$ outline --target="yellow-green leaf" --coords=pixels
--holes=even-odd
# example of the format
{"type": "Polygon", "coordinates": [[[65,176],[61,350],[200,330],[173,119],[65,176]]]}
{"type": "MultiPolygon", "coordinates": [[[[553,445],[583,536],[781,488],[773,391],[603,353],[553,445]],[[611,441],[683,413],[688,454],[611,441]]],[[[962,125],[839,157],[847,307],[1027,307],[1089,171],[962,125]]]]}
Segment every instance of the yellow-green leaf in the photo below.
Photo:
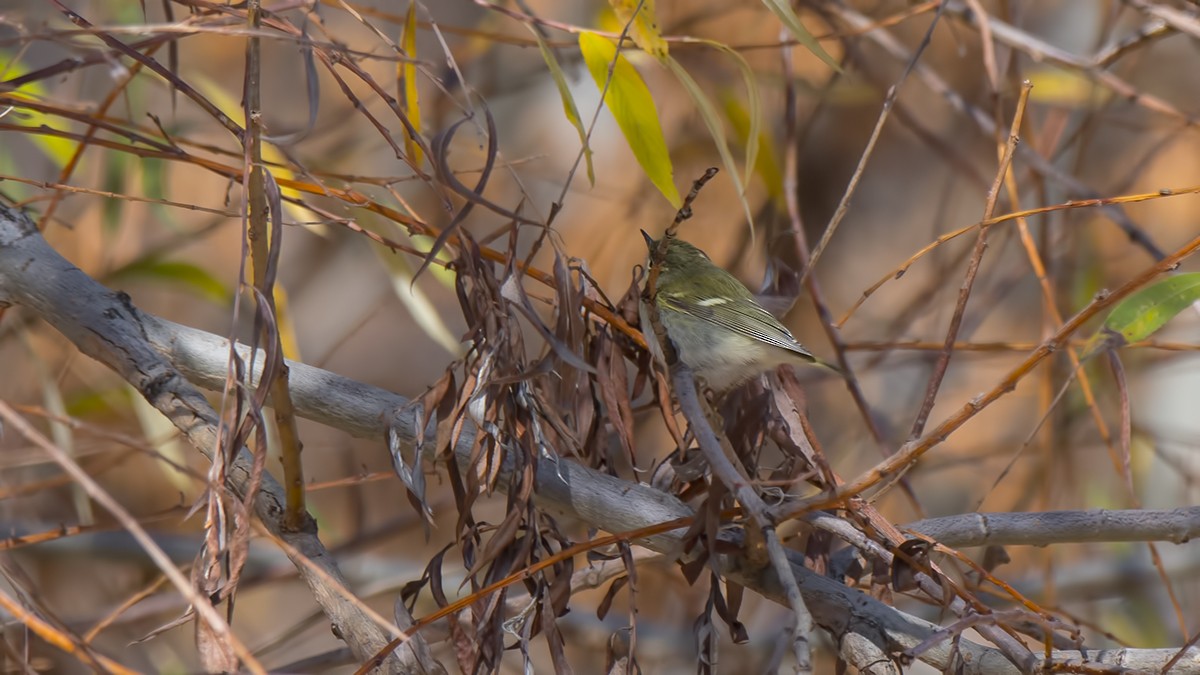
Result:
{"type": "MultiPolygon", "coordinates": [[[[51,436],[56,446],[70,455],[77,455],[79,451],[73,426],[60,421],[66,414],[66,405],[60,385],[60,377],[40,356],[28,334],[22,333],[19,337],[27,351],[27,365],[31,365],[38,378],[43,397],[43,404],[49,416],[49,425],[51,436]]],[[[75,484],[71,488],[72,499],[78,522],[83,525],[90,525],[94,523],[94,516],[91,501],[79,485],[75,484]]]]}
{"type": "Polygon", "coordinates": [[[832,57],[822,48],[814,37],[803,25],[793,10],[789,0],[763,0],[764,4],[774,13],[799,43],[835,70],[841,73],[841,68],[832,57]]]}
{"type": "Polygon", "coordinates": [[[603,91],[608,84],[603,100],[616,120],[635,157],[652,182],[675,208],[679,208],[683,202],[674,183],[673,168],[652,96],[637,70],[617,50],[612,41],[593,33],[583,31],[579,36],[580,49],[589,71],[598,87],[603,91]]]}
{"type": "MultiPolygon", "coordinates": [[[[762,110],[761,109],[761,97],[754,71],[743,56],[725,44],[705,39],[704,43],[720,50],[732,58],[740,71],[746,91],[746,100],[747,108],[744,114],[745,130],[739,129],[745,144],[745,172],[744,183],[749,184],[751,173],[758,167],[758,156],[760,149],[762,110]]],[[[731,118],[736,127],[738,121],[731,118]]],[[[726,106],[727,114],[730,107],[726,106]]]]}
{"type": "Polygon", "coordinates": [[[1085,356],[1090,356],[1103,349],[1120,347],[1132,342],[1146,339],[1179,313],[1200,299],[1200,273],[1188,273],[1170,277],[1141,290],[1123,300],[1112,309],[1101,329],[1091,339],[1085,349],[1085,356]]]}
{"type": "Polygon", "coordinates": [[[414,283],[413,271],[406,258],[377,243],[372,242],[372,247],[386,267],[392,282],[393,290],[417,324],[429,338],[433,340],[455,359],[461,357],[464,351],[461,341],[446,323],[438,307],[421,288],[414,283]]]}
{"type": "MultiPolygon", "coordinates": [[[[196,72],[191,78],[191,83],[220,110],[231,119],[244,127],[245,123],[242,105],[226,91],[224,87],[216,81],[196,72]]],[[[276,165],[269,168],[276,180],[297,178],[295,173],[285,168],[289,163],[288,157],[275,144],[264,141],[262,147],[262,159],[276,165]]],[[[285,198],[294,198],[302,200],[304,196],[294,188],[281,187],[280,192],[284,198],[283,209],[297,221],[304,222],[310,219],[311,214],[302,206],[285,198]]]]}
{"type": "MultiPolygon", "coordinates": [[[[103,157],[104,168],[101,178],[102,189],[113,194],[122,194],[125,190],[125,183],[131,170],[129,156],[119,152],[106,152],[103,157]]],[[[115,198],[104,200],[101,204],[101,221],[104,233],[108,235],[116,233],[122,221],[122,216],[126,200],[115,198]]]]}
{"type": "Polygon", "coordinates": [[[621,24],[629,26],[628,35],[639,47],[661,61],[666,59],[668,55],[668,44],[662,37],[661,29],[657,19],[654,0],[641,0],[639,9],[639,0],[609,0],[609,3],[621,24]]]}
{"type": "Polygon", "coordinates": [[[208,271],[194,264],[176,261],[168,261],[155,258],[146,258],[134,262],[114,272],[109,279],[110,283],[120,281],[148,280],[178,284],[195,292],[200,296],[220,304],[227,304],[232,296],[232,291],[208,271]]]}
{"type": "Polygon", "coordinates": [[[1051,105],[1081,108],[1098,108],[1112,99],[1113,95],[1110,89],[1099,84],[1085,75],[1072,71],[1050,67],[1043,67],[1028,73],[1028,78],[1033,87],[1030,97],[1031,101],[1051,105]]]}
{"type": "Polygon", "coordinates": [[[174,467],[189,467],[189,449],[181,440],[177,430],[172,423],[164,414],[154,407],[136,390],[131,386],[127,386],[127,397],[136,416],[144,438],[152,445],[159,455],[170,461],[154,463],[160,467],[160,475],[183,495],[195,494],[197,487],[192,477],[174,467]]]}
{"type": "Polygon", "coordinates": [[[674,58],[668,57],[666,64],[688,92],[697,106],[715,144],[727,172],[737,187],[747,221],[753,233],[753,218],[749,204],[745,196],[745,184],[741,178],[729,149],[722,121],[713,105],[698,84],[674,58]]]}
{"type": "MultiPolygon", "coordinates": [[[[65,167],[75,153],[76,141],[44,134],[28,134],[28,139],[59,169],[65,167]]],[[[25,126],[36,129],[44,126],[53,129],[61,129],[65,120],[60,120],[39,111],[28,109],[21,109],[21,116],[26,122],[25,126]]],[[[7,94],[14,99],[23,99],[33,102],[46,100],[46,90],[40,82],[29,82],[7,94]]],[[[20,76],[28,72],[28,68],[21,62],[12,59],[7,53],[0,51],[0,71],[6,79],[20,76]]]]}
{"type": "MultiPolygon", "coordinates": [[[[404,254],[399,254],[384,244],[368,239],[372,249],[383,264],[392,284],[393,291],[422,331],[455,359],[463,354],[464,348],[456,331],[447,324],[438,306],[420,286],[414,283],[413,270],[404,254]]],[[[364,230],[388,237],[396,237],[401,230],[395,224],[365,214],[356,220],[364,230]]],[[[448,289],[453,289],[456,281],[455,274],[440,265],[430,265],[424,279],[432,277],[448,289]]],[[[410,238],[413,245],[421,250],[428,251],[434,242],[432,237],[417,236],[410,238]]],[[[450,257],[444,247],[437,255],[438,260],[447,261],[450,257]]]]}
{"type": "Polygon", "coordinates": [[[538,43],[539,49],[556,85],[562,103],[565,116],[578,133],[584,154],[589,182],[594,187],[595,179],[592,157],[592,151],[588,142],[587,133],[563,72],[553,52],[548,46],[540,32],[531,25],[526,24],[527,28],[532,32],[538,43]]]}
{"type": "MultiPolygon", "coordinates": [[[[408,60],[399,65],[400,72],[399,76],[403,84],[402,91],[405,114],[416,133],[420,133],[421,125],[419,100],[416,75],[416,36],[417,30],[415,10],[417,5],[416,0],[411,0],[409,6],[401,39],[401,46],[408,60]]],[[[415,166],[420,166],[423,160],[420,148],[413,137],[406,133],[405,138],[406,150],[415,166]]]]}
{"type": "MultiPolygon", "coordinates": [[[[756,129],[752,122],[752,117],[739,98],[727,90],[721,94],[721,101],[725,114],[740,139],[748,146],[755,138],[759,142],[755,143],[761,150],[754,155],[756,159],[752,167],[766,186],[768,193],[773,201],[780,206],[784,206],[783,175],[779,159],[775,152],[769,136],[760,129],[756,129]]],[[[746,161],[751,162],[748,148],[746,161]]],[[[749,182],[749,176],[745,179],[749,182]]]]}

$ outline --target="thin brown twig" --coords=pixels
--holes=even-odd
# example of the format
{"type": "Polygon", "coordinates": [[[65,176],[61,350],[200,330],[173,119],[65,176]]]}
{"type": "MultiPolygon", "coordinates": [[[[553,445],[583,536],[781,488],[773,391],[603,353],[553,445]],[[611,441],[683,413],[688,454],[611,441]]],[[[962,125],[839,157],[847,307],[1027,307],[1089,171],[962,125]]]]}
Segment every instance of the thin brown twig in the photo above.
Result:
{"type": "MultiPolygon", "coordinates": [[[[938,342],[918,340],[896,340],[892,341],[859,341],[847,343],[846,350],[851,351],[879,352],[884,351],[936,351],[944,349],[944,342],[938,342]]],[[[954,344],[954,351],[961,352],[997,353],[1004,352],[1029,352],[1038,347],[1039,342],[967,342],[959,341],[954,344]]],[[[1166,351],[1200,351],[1200,343],[1188,343],[1148,339],[1123,345],[1120,349],[1156,349],[1166,351]]],[[[1074,348],[1082,347],[1089,341],[1085,339],[1071,339],[1066,344],[1074,348]]]]}
{"type": "MultiPolygon", "coordinates": [[[[253,279],[259,311],[270,315],[258,337],[275,345],[267,353],[274,353],[278,361],[277,376],[268,382],[260,382],[259,386],[269,387],[275,423],[279,439],[286,501],[285,526],[293,530],[300,530],[308,520],[301,452],[302,447],[288,385],[288,369],[283,360],[280,332],[269,328],[280,320],[274,289],[276,262],[283,244],[279,202],[270,203],[268,199],[267,171],[262,164],[263,115],[261,93],[261,50],[259,38],[253,35],[246,43],[245,114],[247,128],[245,150],[245,184],[247,188],[247,211],[245,217],[253,270],[253,279]],[[268,231],[269,219],[274,222],[268,231]]],[[[247,6],[247,25],[253,30],[261,27],[263,10],[259,0],[250,0],[247,6]]]]}
{"type": "MultiPolygon", "coordinates": [[[[737,499],[744,512],[764,539],[770,564],[775,570],[794,615],[791,637],[797,673],[811,673],[811,641],[815,623],[792,572],[769,510],[754,488],[752,481],[738,471],[727,455],[732,453],[728,439],[717,432],[719,416],[710,406],[699,398],[695,376],[685,363],[679,362],[675,367],[671,379],[673,390],[688,421],[690,429],[713,473],[737,499]]],[[[661,322],[655,318],[655,329],[657,333],[661,322]]]]}
{"type": "Polygon", "coordinates": [[[943,244],[975,229],[1028,217],[1067,210],[1136,203],[1177,196],[1200,194],[1200,184],[1181,188],[1166,188],[1153,192],[1119,196],[1115,197],[1074,200],[1058,204],[1019,210],[985,219],[942,235],[913,254],[901,264],[882,276],[862,293],[859,298],[834,325],[841,328],[866,300],[887,283],[903,276],[914,263],[943,244]]]}
{"type": "Polygon", "coordinates": [[[900,76],[888,89],[875,124],[836,209],[816,246],[809,257],[801,278],[802,283],[808,279],[831,241],[840,224],[849,211],[852,198],[863,175],[901,89],[928,46],[931,44],[933,34],[945,9],[945,3],[939,3],[920,43],[913,53],[900,76]]]}
{"type": "MultiPolygon", "coordinates": [[[[910,440],[918,439],[923,432],[928,416],[932,410],[949,364],[965,312],[967,303],[988,244],[987,235],[990,227],[985,226],[980,228],[973,253],[967,269],[945,338],[945,345],[933,369],[922,404],[915,418],[909,436],[910,440]]],[[[1005,176],[1009,173],[1012,160],[1019,138],[1019,134],[1032,85],[1027,80],[1022,87],[1013,118],[1011,130],[1001,158],[998,171],[988,196],[984,211],[983,220],[991,218],[995,208],[1005,176]]]]}
{"type": "Polygon", "coordinates": [[[0,589],[0,606],[12,615],[13,619],[42,640],[66,653],[74,655],[90,667],[121,675],[136,675],[137,671],[130,669],[107,657],[97,654],[88,645],[79,643],[74,636],[63,633],[51,624],[26,609],[24,605],[8,595],[4,590],[0,589]]]}
{"type": "MultiPolygon", "coordinates": [[[[817,278],[810,273],[814,265],[802,220],[799,201],[799,162],[800,140],[798,132],[798,116],[797,94],[792,73],[794,66],[790,48],[783,48],[781,57],[785,81],[784,139],[785,157],[783,188],[785,205],[798,259],[804,271],[802,283],[812,299],[823,330],[834,348],[838,365],[844,375],[846,387],[865,426],[880,453],[885,457],[889,452],[883,433],[867,400],[857,376],[846,355],[846,347],[838,326],[834,326],[832,315],[817,278]]],[[[901,481],[903,493],[919,518],[925,513],[908,481],[901,481]]],[[[842,204],[848,206],[849,195],[854,191],[855,178],[843,196],[842,204]]],[[[855,175],[865,166],[866,159],[861,158],[855,175]]],[[[876,131],[881,129],[885,114],[877,120],[876,131]]],[[[898,85],[893,85],[891,92],[898,91],[898,85]]],[[[832,220],[829,227],[837,227],[832,220]]],[[[823,242],[828,243],[828,237],[823,237],[823,242]]],[[[869,152],[872,142],[864,152],[869,152]]]]}
{"type": "Polygon", "coordinates": [[[190,583],[142,526],[105,490],[71,458],[35,429],[7,403],[0,401],[0,417],[22,436],[39,447],[82,486],[89,496],[104,508],[136,539],[143,549],[175,587],[189,602],[200,617],[216,634],[226,641],[249,671],[265,675],[265,669],[233,633],[229,625],[216,611],[208,599],[197,593],[190,583]]]}
{"type": "Polygon", "coordinates": [[[859,495],[904,471],[923,455],[946,440],[951,434],[992,404],[1015,390],[1018,384],[1042,361],[1058,350],[1087,322],[1143,287],[1158,276],[1176,268],[1180,263],[1200,249],[1200,237],[1196,237],[1141,272],[1114,291],[1100,294],[1042,343],[1018,365],[1011,370],[989,391],[969,401],[920,438],[907,443],[893,456],[879,463],[843,487],[831,493],[792,502],[777,508],[779,519],[791,518],[823,508],[843,504],[847,498],[859,495]]]}
{"type": "MultiPolygon", "coordinates": [[[[988,136],[997,133],[995,122],[991,116],[970,102],[930,68],[918,63],[917,73],[931,90],[988,136]]],[[[1090,200],[1096,198],[1097,192],[1075,176],[1066,172],[1027,146],[1018,146],[1019,156],[1030,168],[1065,187],[1069,193],[1090,200]]],[[[1121,209],[1114,205],[1107,205],[1106,213],[1121,230],[1157,261],[1165,254],[1145,229],[1133,222],[1121,209]]],[[[911,54],[894,35],[884,30],[873,30],[865,35],[897,59],[907,62],[911,54]]],[[[858,29],[872,24],[871,19],[839,3],[836,7],[837,17],[858,29]]],[[[990,24],[997,39],[1001,38],[1001,27],[1008,27],[1004,24],[993,20],[990,24]]],[[[1040,61],[1041,52],[1030,52],[1033,59],[1040,61]]],[[[953,7],[961,7],[956,2],[953,7]]]]}

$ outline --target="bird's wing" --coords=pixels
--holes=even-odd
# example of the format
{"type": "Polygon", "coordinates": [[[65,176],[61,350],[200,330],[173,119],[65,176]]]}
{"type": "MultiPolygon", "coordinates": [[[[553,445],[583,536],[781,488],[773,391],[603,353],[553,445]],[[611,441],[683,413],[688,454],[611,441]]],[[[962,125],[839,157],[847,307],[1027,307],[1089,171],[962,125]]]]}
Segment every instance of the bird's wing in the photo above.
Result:
{"type": "Polygon", "coordinates": [[[814,356],[796,340],[792,335],[778,320],[749,297],[734,299],[716,297],[696,299],[675,294],[659,293],[659,300],[675,311],[683,312],[721,327],[747,336],[760,341],[795,353],[809,360],[815,360],[814,356]]]}

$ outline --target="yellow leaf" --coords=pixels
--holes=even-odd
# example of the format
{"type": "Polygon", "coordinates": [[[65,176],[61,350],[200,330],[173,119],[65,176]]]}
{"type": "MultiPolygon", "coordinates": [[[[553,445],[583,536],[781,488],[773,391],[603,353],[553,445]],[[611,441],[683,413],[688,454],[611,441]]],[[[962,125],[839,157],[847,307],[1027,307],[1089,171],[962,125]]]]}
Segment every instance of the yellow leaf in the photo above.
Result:
{"type": "Polygon", "coordinates": [[[299,361],[301,358],[296,327],[290,312],[290,305],[286,289],[281,285],[274,285],[273,292],[276,308],[276,319],[282,351],[285,358],[299,361]]]}
{"type": "Polygon", "coordinates": [[[783,178],[779,159],[776,154],[770,137],[760,129],[756,129],[752,123],[752,116],[742,104],[739,98],[731,92],[722,92],[721,101],[726,115],[740,139],[748,145],[754,137],[758,139],[757,145],[762,150],[757,153],[752,167],[766,186],[771,199],[780,207],[784,207],[783,178]]]}
{"type": "MultiPolygon", "coordinates": [[[[75,153],[76,141],[44,134],[29,134],[27,138],[59,169],[65,167],[75,153]]],[[[63,130],[61,124],[67,120],[57,120],[42,112],[28,109],[21,109],[21,115],[27,122],[26,126],[36,129],[42,127],[63,130]]],[[[7,94],[14,99],[23,99],[33,102],[45,101],[46,97],[45,89],[40,82],[29,82],[7,94]]],[[[21,62],[13,60],[4,52],[0,52],[0,72],[6,80],[28,73],[28,69],[21,62]]]]}
{"type": "Polygon", "coordinates": [[[1070,71],[1053,68],[1044,68],[1030,73],[1028,78],[1033,87],[1030,97],[1033,101],[1050,105],[1084,108],[1096,108],[1105,103],[1112,97],[1111,91],[1099,85],[1084,75],[1070,71]]]}
{"type": "MultiPolygon", "coordinates": [[[[401,38],[401,46],[408,60],[399,65],[405,114],[416,133],[420,133],[421,129],[420,109],[416,75],[416,37],[417,29],[415,11],[417,1],[411,0],[401,38]]],[[[413,137],[406,132],[405,137],[406,150],[414,166],[420,166],[423,158],[420,148],[413,137]]]]}
{"type": "Polygon", "coordinates": [[[639,47],[661,61],[666,59],[668,55],[668,44],[662,37],[655,10],[655,0],[642,0],[639,9],[639,0],[609,0],[610,5],[621,23],[629,26],[628,35],[639,47]]]}
{"type": "Polygon", "coordinates": [[[579,36],[580,49],[589,71],[598,87],[605,92],[604,101],[616,120],[637,160],[652,182],[675,208],[679,208],[683,203],[673,180],[673,168],[652,96],[637,70],[617,50],[612,41],[591,32],[582,32],[579,36]]]}

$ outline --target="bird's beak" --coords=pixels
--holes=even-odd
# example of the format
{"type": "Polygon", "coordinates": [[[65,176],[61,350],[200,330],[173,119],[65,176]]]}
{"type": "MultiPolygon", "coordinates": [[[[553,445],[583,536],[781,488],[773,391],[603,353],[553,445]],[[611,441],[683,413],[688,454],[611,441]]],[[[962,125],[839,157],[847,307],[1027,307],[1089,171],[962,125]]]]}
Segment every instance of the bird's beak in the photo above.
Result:
{"type": "Polygon", "coordinates": [[[653,251],[656,244],[655,240],[644,230],[640,230],[641,233],[646,243],[648,250],[653,251]]]}

